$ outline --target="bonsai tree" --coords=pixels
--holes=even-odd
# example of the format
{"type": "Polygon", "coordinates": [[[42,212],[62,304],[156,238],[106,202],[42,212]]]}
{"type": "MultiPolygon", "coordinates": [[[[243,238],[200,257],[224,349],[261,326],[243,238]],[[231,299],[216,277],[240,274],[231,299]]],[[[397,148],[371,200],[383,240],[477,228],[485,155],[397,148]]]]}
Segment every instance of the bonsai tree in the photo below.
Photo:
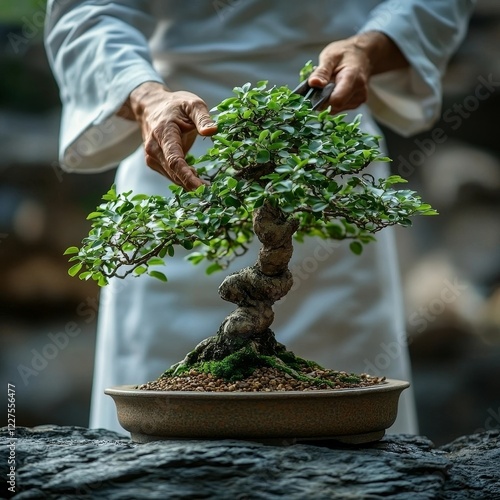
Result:
{"type": "Polygon", "coordinates": [[[328,109],[319,113],[312,111],[309,101],[286,87],[267,87],[267,82],[259,82],[253,89],[250,83],[234,89],[234,95],[216,106],[218,134],[212,137],[213,145],[206,154],[193,161],[201,178],[208,182],[190,193],[175,185],[170,186],[174,196],[167,197],[125,193],[117,194],[113,188],[103,196],[104,203],[87,217],[92,220],[92,227],[81,248],[71,247],[66,252],[74,263],[68,274],[85,279],[94,279],[103,287],[111,277],[139,276],[146,274],[167,282],[167,276],[156,267],[166,264],[168,276],[168,260],[178,245],[190,251],[187,258],[194,264],[209,260],[208,274],[225,269],[232,260],[246,252],[255,234],[262,245],[255,264],[227,276],[219,287],[221,298],[237,305],[237,309],[224,319],[216,334],[204,340],[168,371],[167,375],[178,374],[193,367],[203,367],[224,378],[241,378],[257,365],[279,366],[290,373],[297,374],[295,369],[307,362],[296,357],[277,341],[271,329],[274,316],[272,305],[287,294],[294,282],[288,266],[293,250],[293,238],[300,242],[310,236],[350,241],[350,249],[360,255],[364,245],[374,240],[373,233],[395,224],[409,226],[413,215],[430,215],[436,213],[412,191],[395,189],[394,184],[405,182],[399,175],[378,179],[363,172],[373,161],[390,161],[379,152],[378,139],[361,131],[359,117],[352,122],[345,121],[345,116],[332,116],[328,109]]]}

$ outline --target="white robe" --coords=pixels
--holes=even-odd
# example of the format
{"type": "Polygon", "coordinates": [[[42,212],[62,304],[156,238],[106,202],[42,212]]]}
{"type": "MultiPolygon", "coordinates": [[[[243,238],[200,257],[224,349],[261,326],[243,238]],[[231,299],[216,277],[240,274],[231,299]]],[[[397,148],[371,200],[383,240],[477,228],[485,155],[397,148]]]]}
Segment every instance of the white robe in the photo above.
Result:
{"type": "MultiPolygon", "coordinates": [[[[164,81],[173,90],[188,90],[201,96],[211,107],[230,95],[233,86],[266,79],[272,84],[296,86],[298,71],[309,58],[316,62],[320,50],[329,42],[369,30],[383,31],[395,41],[410,62],[410,68],[377,76],[371,80],[368,105],[356,111],[363,113],[363,126],[368,132],[379,133],[371,115],[406,136],[430,127],[440,113],[440,79],[448,59],[464,36],[472,2],[466,0],[438,1],[317,0],[306,2],[243,0],[213,2],[205,0],[167,1],[79,1],[49,1],[46,30],[48,56],[61,89],[63,116],[61,132],[61,165],[69,171],[93,172],[119,165],[116,180],[118,191],[169,195],[168,181],[145,166],[138,125],[114,115],[132,90],[143,81],[164,81]]],[[[296,246],[290,266],[295,279],[294,289],[275,307],[276,319],[272,327],[279,341],[301,356],[331,368],[411,380],[396,253],[393,232],[389,229],[378,234],[377,242],[367,246],[361,256],[353,256],[345,244],[312,239],[296,246]]],[[[166,284],[148,277],[115,280],[101,292],[90,426],[123,431],[117,420],[113,401],[102,393],[106,387],[151,381],[204,338],[214,334],[227,313],[235,308],[218,297],[216,290],[226,273],[205,276],[203,266],[191,266],[178,251],[164,269],[170,281],[166,284]]],[[[399,416],[391,432],[418,432],[412,390],[405,391],[400,402],[399,416]]],[[[256,244],[250,253],[236,261],[230,272],[256,261],[256,244]]],[[[211,143],[209,139],[196,141],[193,153],[199,153],[211,143]]],[[[370,171],[386,175],[386,165],[373,165],[370,171]]]]}

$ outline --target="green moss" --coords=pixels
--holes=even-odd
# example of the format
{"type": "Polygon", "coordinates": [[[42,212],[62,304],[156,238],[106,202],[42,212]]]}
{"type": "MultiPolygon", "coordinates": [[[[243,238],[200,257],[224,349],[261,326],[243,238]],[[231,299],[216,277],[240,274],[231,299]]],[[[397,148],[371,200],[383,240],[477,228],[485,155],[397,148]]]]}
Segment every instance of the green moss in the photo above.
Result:
{"type": "Polygon", "coordinates": [[[197,364],[193,367],[200,372],[212,374],[215,378],[221,378],[227,381],[232,381],[241,380],[249,376],[259,367],[269,365],[266,359],[268,357],[259,355],[249,348],[244,348],[218,361],[210,361],[197,364]]]}
{"type": "Polygon", "coordinates": [[[312,361],[301,358],[297,356],[291,351],[284,351],[277,354],[277,357],[283,361],[286,365],[295,370],[301,370],[302,368],[309,367],[315,369],[323,369],[320,365],[312,361]]]}
{"type": "Polygon", "coordinates": [[[261,355],[249,348],[243,348],[238,351],[228,356],[220,361],[213,361],[198,363],[192,366],[191,368],[204,373],[210,373],[215,377],[230,381],[241,380],[251,375],[259,367],[266,366],[275,368],[285,372],[296,378],[307,380],[311,379],[296,373],[305,367],[321,368],[316,363],[297,357],[290,351],[284,351],[278,354],[277,357],[261,355]],[[277,358],[283,362],[285,364],[280,363],[277,358]]]}
{"type": "Polygon", "coordinates": [[[191,364],[187,363],[174,369],[169,369],[163,373],[161,377],[167,377],[176,376],[180,376],[193,370],[203,373],[209,373],[217,378],[221,378],[227,381],[232,381],[241,380],[249,376],[254,372],[256,368],[263,366],[273,366],[268,362],[271,357],[263,356],[258,354],[250,348],[243,348],[219,361],[214,361],[200,362],[191,364]]]}
{"type": "Polygon", "coordinates": [[[357,384],[361,382],[362,381],[361,377],[353,373],[347,375],[343,375],[339,374],[337,378],[338,381],[344,383],[357,384]]]}
{"type": "MultiPolygon", "coordinates": [[[[298,372],[305,366],[321,368],[318,364],[295,356],[290,351],[286,352],[294,357],[285,357],[292,363],[282,364],[277,362],[276,358],[270,357],[266,357],[269,365],[286,373],[298,380],[318,385],[325,384],[334,387],[335,384],[328,380],[317,377],[311,377],[304,375],[298,372]]],[[[280,355],[279,360],[284,361],[280,355]]]]}
{"type": "MultiPolygon", "coordinates": [[[[299,380],[319,385],[325,384],[331,387],[335,387],[335,382],[318,377],[310,377],[300,373],[303,368],[324,369],[316,363],[296,356],[293,352],[284,350],[275,356],[260,355],[250,348],[246,347],[241,349],[219,361],[210,361],[181,365],[176,370],[172,369],[167,370],[161,377],[167,377],[176,376],[180,376],[193,370],[197,372],[207,373],[230,382],[244,379],[250,376],[258,367],[267,366],[280,370],[299,380]]],[[[359,384],[362,378],[355,374],[339,373],[336,379],[339,383],[359,384]]]]}

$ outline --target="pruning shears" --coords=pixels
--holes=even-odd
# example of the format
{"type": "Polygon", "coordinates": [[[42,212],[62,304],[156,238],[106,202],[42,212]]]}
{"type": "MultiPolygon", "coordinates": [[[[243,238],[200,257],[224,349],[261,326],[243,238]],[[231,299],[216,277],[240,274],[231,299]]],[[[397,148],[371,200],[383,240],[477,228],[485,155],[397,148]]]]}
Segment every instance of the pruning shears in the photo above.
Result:
{"type": "Polygon", "coordinates": [[[328,83],[324,88],[312,87],[309,85],[307,79],[306,79],[297,86],[292,92],[301,95],[310,100],[313,111],[319,108],[326,102],[327,102],[331,94],[335,87],[335,84],[332,82],[328,83]]]}

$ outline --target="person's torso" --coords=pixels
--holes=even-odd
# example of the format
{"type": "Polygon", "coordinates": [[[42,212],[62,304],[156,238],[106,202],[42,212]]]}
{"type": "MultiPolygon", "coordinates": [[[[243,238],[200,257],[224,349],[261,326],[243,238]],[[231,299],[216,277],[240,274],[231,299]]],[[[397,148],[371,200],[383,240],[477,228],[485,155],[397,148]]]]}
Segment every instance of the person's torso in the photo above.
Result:
{"type": "MultiPolygon", "coordinates": [[[[158,21],[158,27],[151,40],[151,46],[156,66],[169,85],[179,88],[189,86],[192,78],[206,82],[205,94],[211,102],[211,94],[218,82],[227,89],[251,81],[269,80],[273,84],[296,85],[300,68],[310,59],[316,63],[320,51],[327,43],[354,35],[364,24],[373,8],[382,1],[378,0],[310,0],[306,2],[295,2],[288,0],[190,0],[183,2],[171,0],[160,0],[153,3],[153,12],[158,21]]],[[[224,97],[215,92],[214,101],[224,97]]],[[[196,93],[200,89],[192,88],[196,93]]]]}

